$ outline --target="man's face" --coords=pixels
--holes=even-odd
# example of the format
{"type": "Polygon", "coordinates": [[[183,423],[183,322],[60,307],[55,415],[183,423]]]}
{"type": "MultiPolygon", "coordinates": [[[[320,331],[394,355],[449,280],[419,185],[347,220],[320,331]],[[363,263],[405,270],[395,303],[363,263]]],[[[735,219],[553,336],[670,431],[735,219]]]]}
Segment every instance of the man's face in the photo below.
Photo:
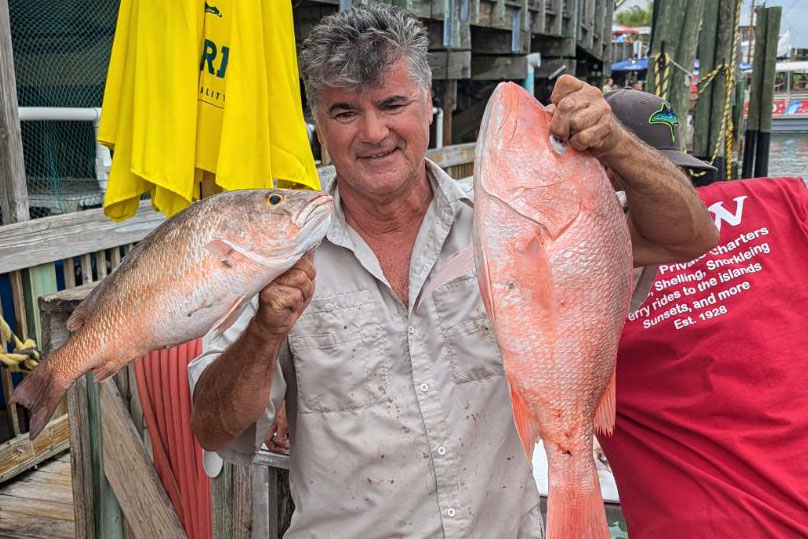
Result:
{"type": "Polygon", "coordinates": [[[379,87],[367,89],[326,87],[322,90],[317,115],[319,134],[335,166],[339,184],[371,198],[384,198],[398,193],[407,188],[424,168],[424,158],[429,138],[429,126],[432,121],[432,106],[423,90],[409,73],[406,59],[402,59],[387,71],[379,87]]]}

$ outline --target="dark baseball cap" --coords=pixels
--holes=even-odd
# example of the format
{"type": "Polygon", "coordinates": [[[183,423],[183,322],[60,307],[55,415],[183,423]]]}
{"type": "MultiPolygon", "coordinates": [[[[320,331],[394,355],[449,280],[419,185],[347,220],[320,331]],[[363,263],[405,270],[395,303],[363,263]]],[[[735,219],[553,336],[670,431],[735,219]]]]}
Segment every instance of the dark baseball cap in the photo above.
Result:
{"type": "Polygon", "coordinates": [[[653,94],[633,89],[620,89],[607,93],[604,97],[611,108],[614,116],[627,128],[647,144],[656,149],[678,166],[695,170],[712,171],[717,170],[713,166],[681,151],[679,145],[680,141],[679,122],[678,117],[665,100],[653,94]]]}

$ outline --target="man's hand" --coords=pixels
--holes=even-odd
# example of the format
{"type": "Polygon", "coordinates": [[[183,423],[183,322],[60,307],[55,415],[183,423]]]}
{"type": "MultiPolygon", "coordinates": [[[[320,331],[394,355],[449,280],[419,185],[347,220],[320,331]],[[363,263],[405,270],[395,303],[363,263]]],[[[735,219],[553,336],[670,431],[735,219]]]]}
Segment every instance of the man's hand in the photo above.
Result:
{"type": "Polygon", "coordinates": [[[281,454],[289,454],[291,446],[289,439],[288,424],[286,413],[286,401],[284,401],[269,432],[267,432],[264,442],[270,452],[281,454]]]}
{"type": "Polygon", "coordinates": [[[551,131],[558,137],[566,141],[575,149],[581,151],[588,150],[596,157],[601,159],[617,146],[628,133],[613,117],[609,106],[603,97],[601,90],[569,75],[563,75],[557,81],[551,96],[552,103],[549,108],[553,113],[551,131]]]}
{"type": "Polygon", "coordinates": [[[310,301],[314,293],[316,272],[313,261],[313,252],[309,251],[295,265],[264,288],[259,295],[259,306],[252,322],[260,332],[266,336],[285,338],[310,301]]]}

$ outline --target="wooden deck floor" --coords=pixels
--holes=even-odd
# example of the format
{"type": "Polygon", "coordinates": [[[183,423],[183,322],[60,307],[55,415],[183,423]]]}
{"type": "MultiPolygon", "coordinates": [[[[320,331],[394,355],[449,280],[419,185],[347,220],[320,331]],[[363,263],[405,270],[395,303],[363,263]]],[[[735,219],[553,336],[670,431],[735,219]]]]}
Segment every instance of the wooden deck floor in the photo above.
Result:
{"type": "Polygon", "coordinates": [[[75,535],[69,452],[66,452],[40,465],[37,469],[28,471],[7,482],[0,485],[0,538],[15,539],[73,539],[75,535]]]}

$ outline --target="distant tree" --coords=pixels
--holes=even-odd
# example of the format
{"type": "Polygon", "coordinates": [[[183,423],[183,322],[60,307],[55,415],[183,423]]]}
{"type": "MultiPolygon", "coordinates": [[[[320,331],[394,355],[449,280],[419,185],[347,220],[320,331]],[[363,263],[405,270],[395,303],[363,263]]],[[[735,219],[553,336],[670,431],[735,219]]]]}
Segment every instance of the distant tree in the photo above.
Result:
{"type": "Polygon", "coordinates": [[[621,12],[616,15],[616,19],[618,23],[627,26],[632,27],[651,26],[653,14],[653,1],[648,1],[648,7],[644,9],[637,6],[621,12]]]}

